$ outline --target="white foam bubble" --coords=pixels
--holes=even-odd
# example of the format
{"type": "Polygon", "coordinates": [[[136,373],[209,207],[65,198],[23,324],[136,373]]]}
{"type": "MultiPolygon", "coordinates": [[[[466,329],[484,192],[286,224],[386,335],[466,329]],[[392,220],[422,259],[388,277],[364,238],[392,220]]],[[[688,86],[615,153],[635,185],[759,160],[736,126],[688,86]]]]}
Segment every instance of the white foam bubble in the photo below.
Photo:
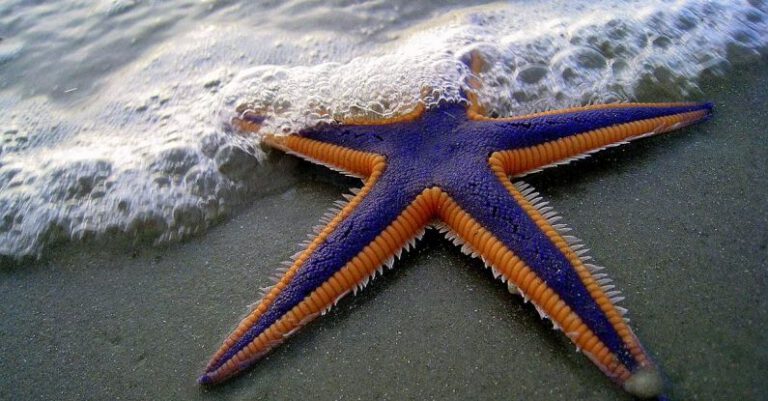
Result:
{"type": "Polygon", "coordinates": [[[505,115],[596,102],[624,101],[651,97],[678,100],[698,94],[698,79],[707,74],[725,74],[732,64],[760,59],[768,45],[768,19],[764,5],[742,1],[677,1],[559,2],[555,4],[493,5],[463,9],[404,31],[397,42],[383,46],[380,51],[342,63],[289,67],[281,66],[259,67],[239,75],[229,97],[273,116],[264,129],[271,132],[290,131],[341,115],[362,114],[385,116],[406,111],[420,100],[425,87],[436,93],[426,101],[458,98],[467,74],[466,58],[469,50],[480,50],[489,68],[482,73],[481,100],[493,114],[505,115]]]}
{"type": "Polygon", "coordinates": [[[676,100],[697,96],[700,78],[727,73],[735,64],[752,62],[765,54],[768,46],[768,6],[761,1],[648,0],[644,1],[565,1],[547,5],[531,2],[448,9],[426,3],[410,4],[343,6],[309,4],[299,1],[273,6],[233,3],[220,9],[182,1],[155,10],[137,2],[119,2],[92,9],[79,4],[62,11],[59,19],[49,18],[49,54],[62,55],[60,64],[42,65],[44,47],[33,34],[42,14],[57,12],[44,5],[17,10],[19,34],[0,43],[0,68],[8,79],[0,93],[2,148],[0,155],[0,254],[14,256],[37,255],[56,239],[97,237],[117,233],[164,242],[202,231],[254,191],[259,152],[256,138],[236,135],[226,128],[237,107],[243,104],[268,114],[263,131],[289,132],[343,116],[387,116],[408,111],[418,102],[458,101],[469,71],[466,64],[469,51],[478,50],[488,62],[479,96],[488,111],[499,116],[585,103],[624,100],[676,100]],[[68,20],[87,22],[82,46],[66,42],[80,34],[68,20]],[[126,23],[121,32],[103,30],[103,22],[126,23]],[[112,48],[125,57],[105,58],[104,50],[112,48]],[[178,12],[179,4],[195,12],[178,12]]]}

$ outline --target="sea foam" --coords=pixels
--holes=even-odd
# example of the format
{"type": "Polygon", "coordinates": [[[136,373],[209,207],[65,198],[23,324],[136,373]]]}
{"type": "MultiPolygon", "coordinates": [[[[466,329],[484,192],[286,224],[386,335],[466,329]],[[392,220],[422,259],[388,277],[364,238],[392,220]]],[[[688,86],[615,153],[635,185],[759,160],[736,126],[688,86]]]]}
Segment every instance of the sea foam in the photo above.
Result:
{"type": "Polygon", "coordinates": [[[178,1],[160,5],[116,1],[104,7],[74,4],[67,8],[12,2],[0,7],[0,25],[8,27],[0,44],[0,96],[2,147],[0,154],[0,254],[15,257],[41,255],[50,243],[66,239],[105,238],[116,235],[162,243],[202,232],[264,187],[265,177],[257,135],[245,137],[234,132],[228,123],[242,105],[269,115],[261,132],[286,133],[343,116],[385,117],[408,111],[418,102],[460,101],[468,73],[468,54],[477,50],[486,60],[479,97],[490,114],[500,116],[595,102],[678,100],[700,97],[699,83],[706,78],[723,75],[765,56],[768,45],[768,5],[761,1],[565,1],[545,6],[533,1],[454,8],[404,3],[330,6],[294,1],[275,6],[253,6],[236,2],[219,8],[195,2],[178,1]],[[122,28],[105,31],[110,22],[122,28]]]}

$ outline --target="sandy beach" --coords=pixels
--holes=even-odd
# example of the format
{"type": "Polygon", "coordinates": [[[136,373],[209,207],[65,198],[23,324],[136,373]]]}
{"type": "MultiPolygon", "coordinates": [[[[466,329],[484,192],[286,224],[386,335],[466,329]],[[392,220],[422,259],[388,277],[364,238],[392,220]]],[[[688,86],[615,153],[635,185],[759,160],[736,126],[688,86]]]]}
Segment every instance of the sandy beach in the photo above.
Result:
{"type": "MultiPolygon", "coordinates": [[[[469,258],[433,231],[399,262],[357,296],[344,298],[330,313],[308,326],[243,375],[218,387],[202,388],[194,382],[212,353],[244,313],[280,262],[288,258],[331,203],[357,181],[275,152],[259,168],[271,169],[263,189],[233,217],[187,242],[159,248],[121,244],[63,244],[39,262],[6,263],[0,273],[0,400],[349,400],[508,399],[531,400],[631,400],[611,382],[518,296],[513,295],[476,260],[469,258]]],[[[766,264],[768,237],[768,134],[766,130],[768,75],[764,61],[727,79],[713,80],[702,97],[716,102],[716,115],[711,121],[668,135],[605,151],[592,158],[525,178],[558,209],[625,293],[631,324],[667,376],[671,400],[759,400],[768,394],[764,373],[768,367],[768,275],[766,264]]]]}

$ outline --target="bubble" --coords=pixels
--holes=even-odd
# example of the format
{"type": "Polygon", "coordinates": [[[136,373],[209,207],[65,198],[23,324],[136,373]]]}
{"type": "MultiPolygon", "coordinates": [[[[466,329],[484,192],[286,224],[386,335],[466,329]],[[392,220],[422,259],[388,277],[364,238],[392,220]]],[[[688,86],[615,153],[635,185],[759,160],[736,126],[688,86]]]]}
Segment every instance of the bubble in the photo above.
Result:
{"type": "Polygon", "coordinates": [[[219,171],[226,176],[236,180],[242,180],[254,175],[259,163],[255,156],[251,153],[235,145],[225,145],[219,149],[215,156],[215,161],[219,171]]]}
{"type": "Polygon", "coordinates": [[[199,157],[196,150],[189,147],[174,147],[160,152],[154,162],[150,164],[149,169],[152,171],[175,175],[184,175],[189,169],[198,164],[200,158],[199,157]]]}
{"type": "Polygon", "coordinates": [[[130,233],[135,237],[144,240],[153,240],[167,231],[168,225],[165,218],[156,211],[148,210],[135,213],[127,223],[126,228],[126,232],[130,233]]]}
{"type": "Polygon", "coordinates": [[[184,178],[184,182],[189,189],[191,193],[202,198],[205,198],[215,193],[215,190],[220,180],[215,172],[198,166],[190,170],[184,178]]]}
{"type": "Polygon", "coordinates": [[[173,212],[173,225],[177,227],[183,227],[190,231],[194,231],[199,228],[203,222],[204,214],[198,206],[193,204],[185,203],[174,207],[173,212]]]}
{"type": "Polygon", "coordinates": [[[672,41],[669,37],[662,36],[655,38],[652,42],[653,46],[654,46],[661,49],[666,49],[670,47],[672,43],[672,41]]]}
{"type": "Polygon", "coordinates": [[[200,142],[200,150],[206,157],[210,158],[214,158],[218,149],[227,139],[223,136],[216,132],[214,132],[204,136],[200,142]]]}
{"type": "Polygon", "coordinates": [[[46,185],[49,195],[52,200],[69,200],[82,199],[86,197],[95,189],[101,186],[111,172],[112,166],[110,162],[106,160],[86,160],[82,161],[77,161],[55,166],[45,176],[46,185]]]}
{"type": "Polygon", "coordinates": [[[6,232],[10,230],[13,226],[17,211],[13,209],[9,208],[4,205],[3,204],[0,208],[3,212],[0,212],[0,232],[6,232]]]}
{"type": "Polygon", "coordinates": [[[549,69],[545,66],[537,66],[529,66],[524,68],[520,70],[517,76],[519,80],[523,83],[528,84],[534,84],[538,82],[543,78],[549,73],[549,69]]]}

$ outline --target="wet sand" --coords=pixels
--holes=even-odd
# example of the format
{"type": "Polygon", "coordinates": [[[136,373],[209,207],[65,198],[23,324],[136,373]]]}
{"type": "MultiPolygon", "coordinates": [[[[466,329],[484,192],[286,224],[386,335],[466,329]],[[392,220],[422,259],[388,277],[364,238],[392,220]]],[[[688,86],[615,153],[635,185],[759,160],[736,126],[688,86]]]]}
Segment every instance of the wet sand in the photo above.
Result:
{"type": "MultiPolygon", "coordinates": [[[[7,400],[250,400],[313,399],[318,400],[421,399],[630,400],[629,396],[612,384],[531,306],[514,296],[481,265],[432,231],[389,272],[354,297],[349,297],[237,379],[213,388],[202,388],[194,382],[214,350],[246,311],[279,263],[297,250],[296,245],[340,194],[358,182],[276,153],[264,165],[279,172],[241,212],[198,238],[164,248],[118,245],[63,245],[44,261],[2,267],[0,279],[0,399],[7,400]]],[[[560,211],[624,293],[632,327],[666,373],[672,400],[758,400],[768,394],[764,373],[768,368],[768,275],[766,264],[768,240],[768,136],[764,119],[768,114],[768,73],[763,62],[726,80],[714,80],[704,96],[716,102],[716,117],[708,123],[600,153],[596,157],[526,178],[560,211]]]]}

